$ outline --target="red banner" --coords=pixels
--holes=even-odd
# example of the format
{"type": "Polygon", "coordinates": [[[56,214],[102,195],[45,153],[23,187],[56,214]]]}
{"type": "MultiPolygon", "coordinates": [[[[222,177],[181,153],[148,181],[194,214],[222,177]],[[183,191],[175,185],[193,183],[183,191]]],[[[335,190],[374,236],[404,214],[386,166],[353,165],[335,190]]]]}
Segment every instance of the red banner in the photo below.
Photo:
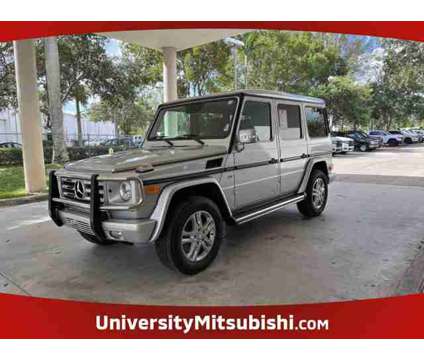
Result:
{"type": "Polygon", "coordinates": [[[109,21],[65,22],[61,21],[55,22],[44,21],[38,22],[15,22],[0,22],[0,41],[7,41],[48,36],[103,32],[139,30],[176,29],[214,29],[221,28],[244,29],[258,29],[327,32],[395,38],[420,41],[424,41],[424,22],[386,21],[261,21],[209,21],[205,22],[185,21],[109,21]]]}
{"type": "Polygon", "coordinates": [[[162,306],[107,304],[37,298],[16,295],[0,294],[0,338],[424,338],[424,311],[424,294],[387,298],[316,304],[265,306],[162,306]],[[272,329],[271,322],[266,326],[266,321],[274,320],[281,325],[285,324],[286,328],[272,329]]]}

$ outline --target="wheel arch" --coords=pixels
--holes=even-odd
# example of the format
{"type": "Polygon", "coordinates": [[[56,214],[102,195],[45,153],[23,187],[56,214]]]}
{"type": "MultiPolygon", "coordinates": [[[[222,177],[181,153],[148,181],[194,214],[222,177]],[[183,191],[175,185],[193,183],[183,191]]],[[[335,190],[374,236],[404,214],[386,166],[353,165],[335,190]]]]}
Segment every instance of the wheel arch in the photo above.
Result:
{"type": "Polygon", "coordinates": [[[318,157],[316,158],[310,159],[306,167],[304,176],[301,183],[299,188],[298,193],[304,193],[305,191],[311,174],[314,169],[318,169],[322,171],[326,174],[327,178],[329,176],[328,165],[328,159],[324,157],[318,157]]]}
{"type": "Polygon", "coordinates": [[[182,200],[194,195],[207,197],[215,202],[220,210],[222,215],[226,222],[232,224],[233,222],[232,212],[224,193],[218,181],[214,178],[202,178],[168,185],[162,191],[160,195],[155,208],[150,218],[156,221],[156,226],[151,237],[151,242],[154,242],[159,236],[173,207],[182,200]]]}

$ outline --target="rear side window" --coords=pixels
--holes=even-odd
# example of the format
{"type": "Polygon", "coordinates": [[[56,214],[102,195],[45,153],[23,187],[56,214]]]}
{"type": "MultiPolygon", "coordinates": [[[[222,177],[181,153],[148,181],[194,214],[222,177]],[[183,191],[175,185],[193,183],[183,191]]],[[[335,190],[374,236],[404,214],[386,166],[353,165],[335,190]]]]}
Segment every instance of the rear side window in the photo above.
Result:
{"type": "Polygon", "coordinates": [[[321,108],[310,107],[306,107],[305,110],[307,125],[308,129],[309,137],[313,138],[318,137],[327,137],[328,133],[327,121],[326,120],[325,110],[321,108]]]}
{"type": "Polygon", "coordinates": [[[283,140],[291,140],[303,138],[302,137],[301,121],[300,108],[298,105],[279,104],[277,110],[278,108],[278,114],[280,137],[283,140]]]}
{"type": "Polygon", "coordinates": [[[271,140],[272,135],[271,114],[270,104],[265,102],[247,101],[244,105],[243,111],[240,124],[240,130],[254,130],[256,137],[257,141],[267,141],[271,140]]]}

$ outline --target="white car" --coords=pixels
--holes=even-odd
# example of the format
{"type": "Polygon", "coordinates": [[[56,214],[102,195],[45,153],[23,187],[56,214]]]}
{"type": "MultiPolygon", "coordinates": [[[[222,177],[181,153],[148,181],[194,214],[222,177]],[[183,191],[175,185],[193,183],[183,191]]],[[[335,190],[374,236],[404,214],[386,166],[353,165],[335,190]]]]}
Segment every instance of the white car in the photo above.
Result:
{"type": "Polygon", "coordinates": [[[423,130],[415,129],[411,129],[407,130],[411,133],[412,133],[418,136],[418,142],[423,142],[424,140],[424,132],[423,130]]]}
{"type": "Polygon", "coordinates": [[[354,141],[350,138],[338,136],[331,136],[332,144],[332,150],[333,154],[338,153],[345,154],[345,153],[354,151],[354,141]]]}
{"type": "Polygon", "coordinates": [[[410,143],[408,144],[417,143],[420,141],[420,136],[416,133],[412,131],[408,130],[403,130],[401,131],[405,138],[405,142],[410,143]],[[410,141],[407,141],[407,139],[410,139],[410,141]]]}
{"type": "Polygon", "coordinates": [[[403,130],[392,130],[388,132],[393,135],[401,135],[403,136],[403,140],[405,144],[410,144],[418,142],[419,138],[418,138],[417,134],[411,133],[407,131],[403,130]]]}
{"type": "Polygon", "coordinates": [[[392,146],[396,146],[400,145],[403,141],[403,135],[401,134],[394,134],[381,130],[372,130],[368,132],[368,135],[373,138],[376,138],[381,139],[384,145],[392,146]]]}

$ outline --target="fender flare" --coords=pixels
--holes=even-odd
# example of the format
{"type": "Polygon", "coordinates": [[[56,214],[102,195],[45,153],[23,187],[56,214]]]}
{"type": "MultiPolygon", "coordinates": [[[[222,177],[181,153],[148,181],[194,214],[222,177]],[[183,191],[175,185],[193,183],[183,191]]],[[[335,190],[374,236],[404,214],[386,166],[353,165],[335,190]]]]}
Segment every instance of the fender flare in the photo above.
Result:
{"type": "Polygon", "coordinates": [[[301,182],[298,190],[298,194],[301,194],[305,192],[310,176],[311,173],[313,168],[316,163],[324,161],[327,165],[328,156],[329,155],[325,156],[318,156],[311,158],[308,162],[306,166],[305,172],[301,182]]]}
{"type": "Polygon", "coordinates": [[[164,225],[167,212],[168,212],[169,206],[175,193],[180,190],[198,185],[207,184],[212,184],[218,188],[224,201],[225,205],[230,216],[232,216],[232,212],[224,193],[218,181],[214,178],[209,177],[207,178],[200,178],[177,183],[171,184],[165,187],[162,191],[160,195],[155,208],[150,217],[150,219],[155,221],[156,225],[150,239],[150,243],[156,241],[160,234],[162,230],[164,225]]]}

